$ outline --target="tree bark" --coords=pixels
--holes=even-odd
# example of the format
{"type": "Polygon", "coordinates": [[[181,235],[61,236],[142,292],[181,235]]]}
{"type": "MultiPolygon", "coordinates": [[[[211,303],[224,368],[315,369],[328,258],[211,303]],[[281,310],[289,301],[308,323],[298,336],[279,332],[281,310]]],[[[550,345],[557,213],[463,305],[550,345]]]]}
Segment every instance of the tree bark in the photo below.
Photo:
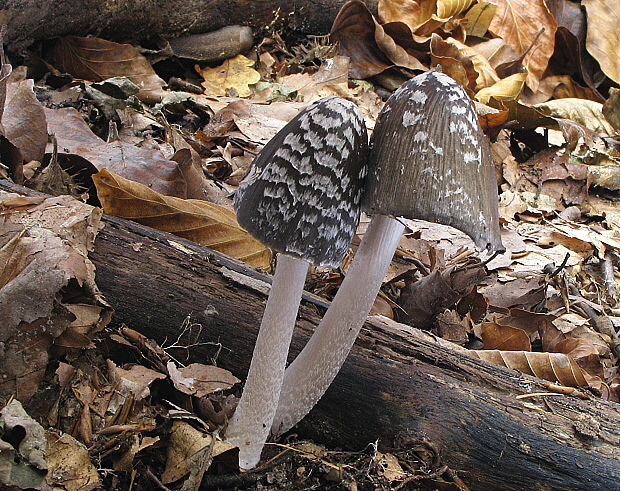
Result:
{"type": "MultiPolygon", "coordinates": [[[[3,8],[9,11],[9,19],[5,42],[16,45],[34,39],[46,39],[69,34],[81,36],[94,35],[116,41],[132,41],[158,34],[168,38],[188,34],[210,32],[225,26],[237,24],[251,26],[255,32],[273,27],[301,33],[319,35],[328,33],[335,16],[345,0],[129,0],[112,2],[105,0],[5,0],[3,8]]],[[[377,0],[367,0],[368,7],[376,13],[377,0]]]]}
{"type": "MultiPolygon", "coordinates": [[[[588,399],[549,393],[542,381],[471,357],[463,350],[409,326],[373,318],[366,324],[344,367],[322,400],[295,430],[300,435],[330,445],[360,450],[377,441],[381,450],[408,450],[426,441],[439,450],[441,461],[457,472],[470,489],[478,491],[531,489],[573,491],[618,489],[620,480],[620,405],[594,398],[588,399]],[[519,394],[546,393],[519,399],[519,394]]],[[[243,378],[246,374],[266,298],[267,277],[252,270],[244,264],[183,239],[107,215],[90,257],[97,267],[97,284],[115,310],[113,324],[124,324],[159,342],[175,338],[186,316],[202,326],[202,342],[219,343],[223,347],[216,363],[243,378]]],[[[327,306],[324,301],[307,293],[302,301],[290,358],[300,351],[327,306]]],[[[216,348],[208,345],[192,347],[192,361],[208,361],[216,355],[216,348]]],[[[0,188],[13,191],[24,189],[0,180],[0,188]]]]}

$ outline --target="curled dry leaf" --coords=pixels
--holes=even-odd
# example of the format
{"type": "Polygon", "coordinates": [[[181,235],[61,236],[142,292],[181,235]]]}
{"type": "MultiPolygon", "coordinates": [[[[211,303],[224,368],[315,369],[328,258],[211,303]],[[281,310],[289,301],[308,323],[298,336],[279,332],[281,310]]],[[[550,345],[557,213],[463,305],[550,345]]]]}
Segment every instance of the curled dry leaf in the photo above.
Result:
{"type": "Polygon", "coordinates": [[[163,483],[167,484],[178,480],[189,473],[198,473],[202,467],[207,457],[214,457],[234,448],[232,445],[217,439],[194,428],[190,424],[180,421],[174,421],[168,447],[166,466],[161,478],[163,483]],[[209,456],[204,454],[210,451],[209,456]]]}
{"type": "Polygon", "coordinates": [[[560,353],[537,353],[525,351],[474,350],[468,351],[468,353],[480,359],[530,375],[552,382],[556,382],[569,387],[589,387],[583,371],[570,356],[560,353]]]}
{"type": "Polygon", "coordinates": [[[333,23],[329,37],[330,43],[339,45],[339,53],[350,58],[350,74],[351,78],[363,79],[378,74],[393,65],[379,47],[375,38],[375,20],[364,2],[360,0],[351,0],[343,5],[333,23]]]}
{"type": "Polygon", "coordinates": [[[486,34],[497,9],[497,5],[493,3],[484,1],[479,1],[469,9],[465,15],[467,22],[465,25],[466,31],[468,36],[474,36],[482,38],[486,34]]]}
{"type": "Polygon", "coordinates": [[[475,99],[480,102],[486,104],[493,98],[500,101],[508,101],[517,99],[522,90],[527,77],[527,73],[517,73],[500,80],[488,87],[482,89],[475,95],[475,99]]]}
{"type": "Polygon", "coordinates": [[[415,33],[418,27],[430,20],[437,12],[437,3],[433,1],[399,0],[379,0],[378,5],[378,15],[381,22],[385,23],[397,21],[405,23],[410,29],[412,33],[415,33]]]}
{"type": "Polygon", "coordinates": [[[54,48],[52,56],[55,67],[76,77],[91,81],[98,82],[114,77],[126,77],[139,87],[140,91],[137,95],[140,99],[149,102],[159,102],[164,93],[162,89],[165,83],[156,73],[146,58],[137,51],[132,45],[116,43],[95,37],[85,37],[67,36],[60,39],[54,48]]]}
{"type": "Polygon", "coordinates": [[[437,0],[437,15],[439,18],[446,19],[461,13],[468,9],[474,2],[476,0],[437,0]]]}
{"type": "Polygon", "coordinates": [[[620,37],[618,29],[620,22],[620,12],[616,3],[603,0],[583,0],[581,4],[585,7],[587,14],[587,30],[586,47],[588,51],[599,63],[604,73],[616,83],[620,83],[620,57],[618,53],[618,47],[620,44],[620,37]]]}
{"type": "Polygon", "coordinates": [[[93,176],[99,198],[106,213],[137,222],[163,231],[172,233],[236,258],[256,267],[266,268],[270,265],[271,253],[267,248],[244,231],[237,222],[233,208],[199,200],[186,200],[162,195],[139,183],[127,180],[104,169],[93,176]]]}

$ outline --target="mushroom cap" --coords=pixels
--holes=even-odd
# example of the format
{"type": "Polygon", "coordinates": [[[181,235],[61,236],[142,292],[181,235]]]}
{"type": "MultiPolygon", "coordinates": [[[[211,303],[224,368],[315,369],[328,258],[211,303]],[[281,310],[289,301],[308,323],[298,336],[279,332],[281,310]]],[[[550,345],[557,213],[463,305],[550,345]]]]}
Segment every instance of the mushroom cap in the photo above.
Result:
{"type": "Polygon", "coordinates": [[[498,198],[496,178],[488,141],[482,131],[472,103],[464,89],[450,77],[438,71],[429,71],[415,77],[401,85],[386,102],[378,118],[370,142],[371,147],[368,164],[368,175],[362,209],[371,214],[380,214],[420,219],[452,226],[468,234],[480,249],[504,250],[501,241],[498,214],[498,198]]]}
{"type": "Polygon", "coordinates": [[[366,172],[366,160],[368,149],[368,138],[363,116],[355,104],[339,97],[330,97],[313,103],[294,118],[267,143],[252,163],[249,173],[240,184],[233,201],[240,225],[261,242],[276,251],[300,258],[317,265],[336,267],[341,263],[353,237],[360,216],[360,204],[366,172]]]}

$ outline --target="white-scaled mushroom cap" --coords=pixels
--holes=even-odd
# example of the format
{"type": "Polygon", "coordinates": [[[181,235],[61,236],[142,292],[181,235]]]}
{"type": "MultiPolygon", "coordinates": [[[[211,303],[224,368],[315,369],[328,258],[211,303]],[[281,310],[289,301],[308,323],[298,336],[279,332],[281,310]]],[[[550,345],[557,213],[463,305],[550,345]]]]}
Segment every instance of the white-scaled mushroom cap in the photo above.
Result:
{"type": "Polygon", "coordinates": [[[240,184],[233,202],[240,225],[256,238],[276,251],[306,260],[315,265],[338,267],[346,253],[359,220],[360,204],[366,172],[366,160],[368,148],[368,137],[363,117],[356,105],[342,98],[330,97],[316,102],[301,112],[268,142],[255,159],[248,174],[240,184]]]}
{"type": "Polygon", "coordinates": [[[480,249],[503,250],[499,229],[497,184],[488,141],[482,131],[472,103],[462,86],[441,72],[429,71],[415,77],[401,85],[386,102],[377,120],[371,142],[366,188],[362,209],[368,213],[420,219],[452,226],[468,234],[480,249]]]}

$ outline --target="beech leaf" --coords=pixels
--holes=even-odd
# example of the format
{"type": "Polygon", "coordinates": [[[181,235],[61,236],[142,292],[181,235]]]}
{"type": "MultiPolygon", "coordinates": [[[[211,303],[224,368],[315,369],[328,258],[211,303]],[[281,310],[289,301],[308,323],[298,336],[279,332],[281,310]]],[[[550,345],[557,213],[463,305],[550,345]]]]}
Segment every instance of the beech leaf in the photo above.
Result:
{"type": "Polygon", "coordinates": [[[589,387],[582,369],[570,357],[561,353],[537,353],[526,351],[473,350],[467,352],[480,359],[502,366],[555,383],[556,382],[569,387],[589,387]]]}
{"type": "Polygon", "coordinates": [[[235,212],[231,207],[200,200],[184,199],[162,195],[142,184],[128,180],[104,169],[93,175],[99,198],[105,212],[123,218],[135,221],[153,228],[174,234],[241,260],[253,266],[266,268],[270,265],[271,253],[267,248],[242,229],[237,222],[235,212]]]}

